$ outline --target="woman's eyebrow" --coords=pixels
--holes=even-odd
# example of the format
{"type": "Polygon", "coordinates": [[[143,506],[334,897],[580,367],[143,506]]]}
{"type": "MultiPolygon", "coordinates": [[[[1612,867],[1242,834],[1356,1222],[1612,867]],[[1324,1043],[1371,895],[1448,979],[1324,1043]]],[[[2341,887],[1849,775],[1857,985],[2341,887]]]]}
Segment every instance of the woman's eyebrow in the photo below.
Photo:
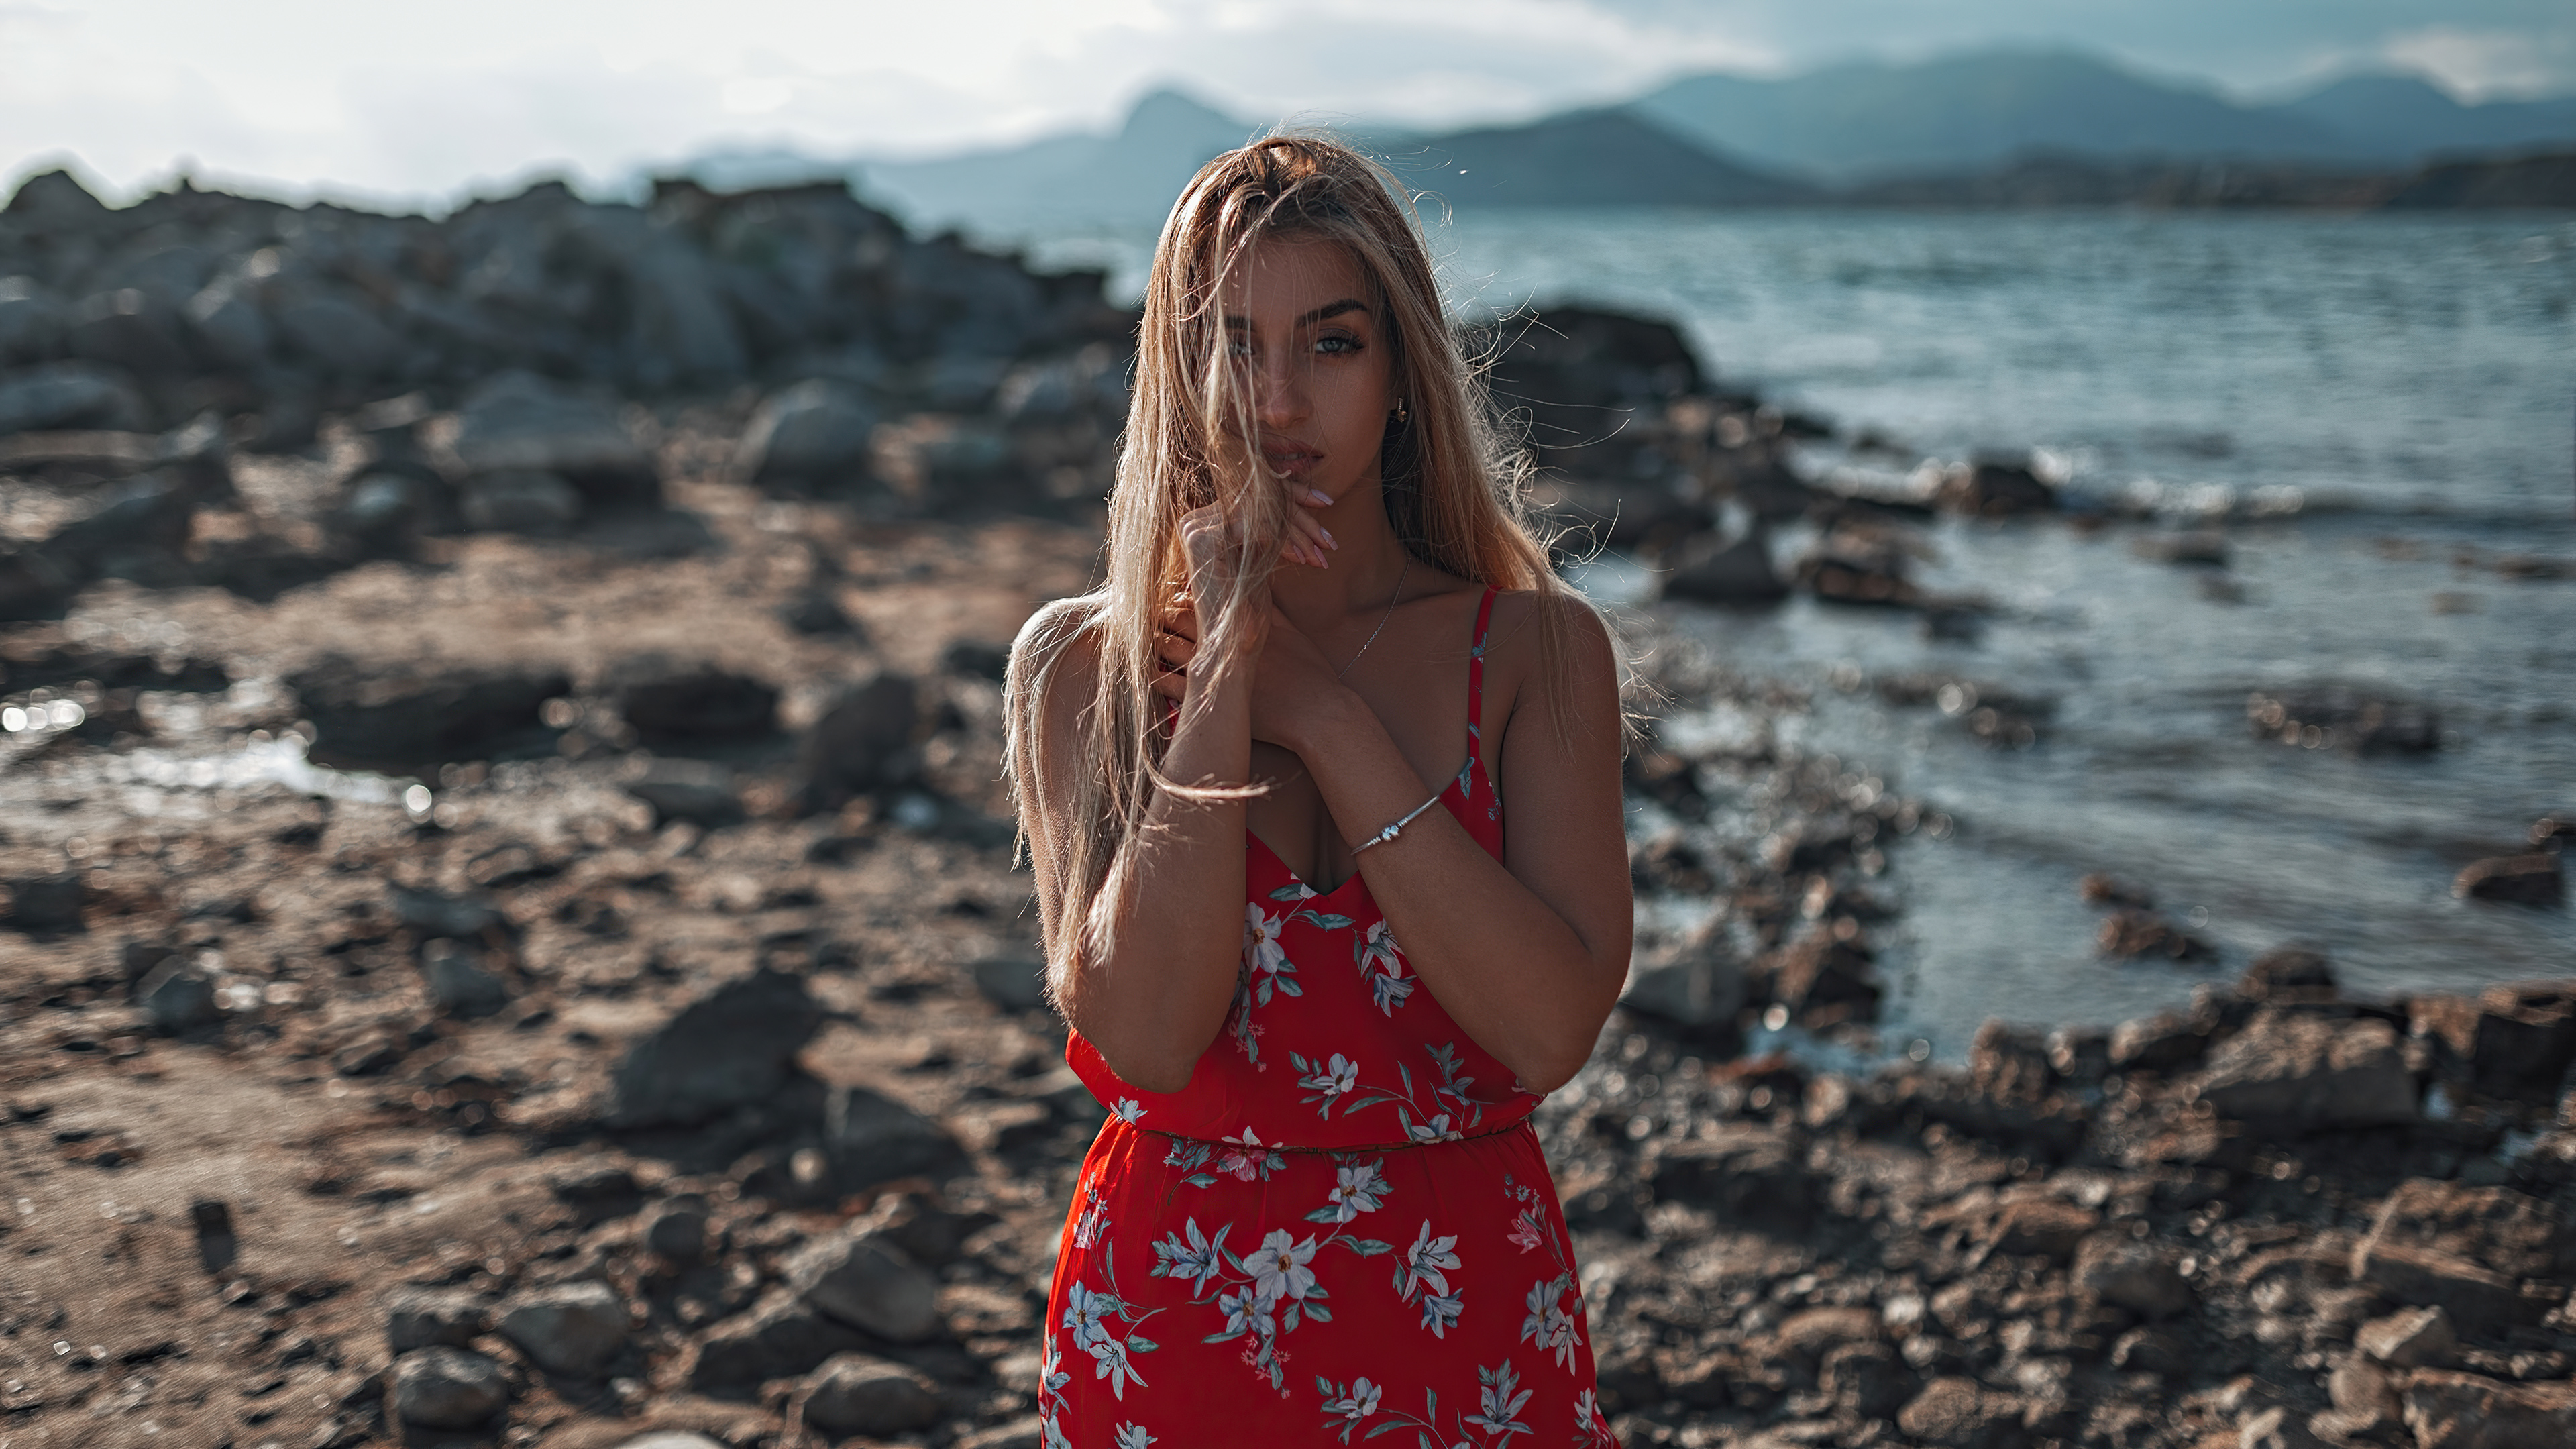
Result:
{"type": "MultiPolygon", "coordinates": [[[[1369,308],[1364,301],[1354,298],[1344,298],[1320,306],[1298,317],[1293,325],[1300,327],[1331,318],[1353,311],[1367,312],[1369,308]]],[[[1229,328],[1245,328],[1251,325],[1246,316],[1232,315],[1224,318],[1224,325],[1229,328]]]]}

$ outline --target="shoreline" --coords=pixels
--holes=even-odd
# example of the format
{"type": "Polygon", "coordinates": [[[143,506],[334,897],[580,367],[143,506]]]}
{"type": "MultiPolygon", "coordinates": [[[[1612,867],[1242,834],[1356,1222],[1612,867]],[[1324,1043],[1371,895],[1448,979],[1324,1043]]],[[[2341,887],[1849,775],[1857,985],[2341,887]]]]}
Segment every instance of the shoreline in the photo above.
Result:
{"type": "MultiPolygon", "coordinates": [[[[1121,368],[1098,287],[884,232],[840,199],[797,190],[729,199],[674,192],[660,236],[763,238],[786,258],[871,238],[869,335],[784,344],[737,323],[764,387],[650,388],[704,343],[674,281],[639,354],[620,314],[546,323],[568,375],[510,374],[449,343],[329,383],[283,319],[318,299],[367,298],[369,239],[251,236],[193,198],[230,292],[67,312],[62,356],[0,373],[97,383],[64,425],[12,430],[0,698],[45,722],[0,734],[0,1153],[14,1185],[0,1223],[0,1434],[68,1444],[102,1420],[191,1442],[497,1444],[613,1449],[659,1428],[777,1449],[834,1435],[962,1449],[1038,1443],[1030,1410],[1061,1199],[1100,1110],[1060,1064],[998,786],[1000,652],[1034,603],[1088,582],[1121,368]],[[153,374],[92,355],[173,338],[190,366],[240,300],[275,328],[259,368],[153,374]],[[971,303],[994,288],[1034,302],[999,321],[971,303]]],[[[1539,1124],[1580,1248],[1604,1401],[1629,1444],[2121,1445],[2557,1442],[2575,1419],[2576,985],[2484,998],[2348,1001],[2324,962],[2281,952],[2170,1017],[2050,1033],[1981,1031],[1964,1069],[1909,1061],[1863,1077],[1742,1050],[1786,1029],[1870,1053],[1888,862],[1950,823],[1862,762],[1774,748],[1799,686],[1732,672],[1636,619],[1665,699],[1727,704],[1738,733],[1655,740],[1628,761],[1633,867],[1653,917],[1627,1005],[1539,1124]]],[[[2010,464],[1960,469],[1930,501],[1823,496],[1782,461],[1800,421],[1719,389],[1667,325],[1559,308],[1497,364],[1533,411],[1554,512],[1666,557],[1703,599],[1815,595],[1935,621],[1973,611],[1914,582],[1902,533],[1936,506],[1985,517],[2058,508],[2045,480],[2010,464]],[[1784,574],[1716,523],[1824,518],[1818,550],[1784,574]],[[1650,455],[1705,490],[1651,511],[1613,485],[1650,455]]],[[[648,275],[649,247],[563,196],[492,203],[570,260],[556,283],[648,275]]],[[[80,212],[13,256],[103,266],[140,218],[80,212]]],[[[2006,743],[2037,713],[1877,678],[2006,743]]],[[[450,259],[448,289],[397,271],[382,316],[424,319],[491,263],[450,259]]],[[[754,295],[710,242],[706,292],[749,319],[754,295]]],[[[2188,950],[2188,923],[2127,920],[2139,945],[2188,950]]]]}

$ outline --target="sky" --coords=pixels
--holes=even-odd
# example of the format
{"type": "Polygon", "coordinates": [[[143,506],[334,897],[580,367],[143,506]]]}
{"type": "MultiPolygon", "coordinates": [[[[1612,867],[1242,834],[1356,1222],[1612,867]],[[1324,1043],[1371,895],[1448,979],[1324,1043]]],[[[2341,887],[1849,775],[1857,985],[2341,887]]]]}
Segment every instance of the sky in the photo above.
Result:
{"type": "Polygon", "coordinates": [[[178,173],[275,195],[435,205],[549,172],[597,184],[714,149],[789,147],[816,155],[924,156],[1070,129],[1106,129],[1141,92],[1174,83],[1246,119],[1372,119],[1422,126],[1520,120],[1568,106],[1624,99],[1678,75],[1717,70],[1776,76],[1855,59],[1902,60],[2002,45],[2070,46],[2248,98],[2273,98],[2352,70],[2411,70],[2469,100],[2576,92],[2576,4],[2566,0],[1198,0],[730,0],[714,3],[451,0],[433,7],[304,0],[0,0],[0,191],[32,171],[66,163],[113,198],[165,185],[178,173]]]}

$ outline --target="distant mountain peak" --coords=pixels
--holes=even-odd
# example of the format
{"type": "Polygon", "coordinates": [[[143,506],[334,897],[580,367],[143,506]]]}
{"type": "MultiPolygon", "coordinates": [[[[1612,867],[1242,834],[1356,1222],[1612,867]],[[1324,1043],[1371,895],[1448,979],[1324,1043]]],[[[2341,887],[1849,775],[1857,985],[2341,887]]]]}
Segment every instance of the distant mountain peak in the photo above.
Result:
{"type": "Polygon", "coordinates": [[[1252,127],[1182,90],[1168,86],[1152,90],[1139,97],[1129,111],[1118,133],[1122,139],[1181,133],[1202,133],[1212,130],[1225,130],[1249,135],[1252,127]]]}

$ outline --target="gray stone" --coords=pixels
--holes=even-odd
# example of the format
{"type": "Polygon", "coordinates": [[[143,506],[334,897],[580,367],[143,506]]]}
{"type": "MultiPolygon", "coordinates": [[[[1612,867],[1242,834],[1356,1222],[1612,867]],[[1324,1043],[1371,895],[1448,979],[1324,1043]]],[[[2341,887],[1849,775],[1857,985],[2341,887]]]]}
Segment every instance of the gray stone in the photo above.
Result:
{"type": "Polygon", "coordinates": [[[2113,1031],[2109,1045],[2109,1063],[2115,1070],[2169,1071],[2199,1060],[2208,1052],[2209,1036],[2186,1017],[2175,1012],[2124,1020],[2113,1031]]]}
{"type": "Polygon", "coordinates": [[[1045,962],[1032,954],[1012,954],[976,960],[969,968],[978,987],[989,1000],[1006,1010],[1025,1011],[1040,1008],[1046,1004],[1045,962]]]}
{"type": "Polygon", "coordinates": [[[937,1123],[906,1106],[865,1087],[853,1085],[836,1089],[827,1100],[823,1149],[836,1187],[847,1193],[899,1178],[941,1174],[963,1164],[963,1150],[937,1123]]]}
{"type": "Polygon", "coordinates": [[[627,793],[653,807],[657,824],[684,820],[710,829],[739,823],[745,815],[729,769],[713,763],[680,759],[655,759],[641,776],[624,784],[627,793]]]}
{"type": "Polygon", "coordinates": [[[617,406],[526,372],[512,371],[496,375],[474,391],[459,412],[453,450],[470,474],[530,469],[558,475],[594,503],[659,503],[661,485],[651,454],[626,428],[617,406]]]}
{"type": "Polygon", "coordinates": [[[2354,1333],[2354,1345],[2366,1356],[2396,1368],[2438,1367],[2447,1361],[2457,1345],[2456,1335],[2446,1311],[2436,1305],[2406,1310],[2367,1322],[2354,1333]]]}
{"type": "Polygon", "coordinates": [[[440,938],[425,942],[420,949],[420,967],[426,992],[436,1009],[444,1015],[470,1019],[493,1015],[507,1005],[509,997],[505,982],[479,966],[476,951],[452,939],[440,938]]]}
{"type": "Polygon", "coordinates": [[[793,385],[767,398],[756,412],[739,445],[734,465],[742,478],[759,486],[833,490],[873,481],[871,454],[873,433],[883,417],[877,408],[858,390],[826,379],[812,379],[793,385]]]}
{"type": "Polygon", "coordinates": [[[60,429],[142,430],[147,413],[140,395],[120,372],[91,363],[59,360],[0,375],[0,435],[37,430],[60,429]]]}
{"type": "Polygon", "coordinates": [[[137,998],[152,1029],[166,1035],[177,1035],[221,1019],[211,977],[183,958],[173,958],[156,967],[144,977],[137,990],[137,998]]]}
{"type": "Polygon", "coordinates": [[[515,1294],[503,1304],[498,1321],[499,1331],[548,1372],[581,1378],[598,1377],[624,1348],[628,1334],[628,1312],[618,1294],[605,1283],[581,1281],[515,1294]]]}
{"type": "Polygon", "coordinates": [[[2258,1013],[2242,1031],[2213,1048],[2196,1084],[2199,1096],[2223,1116],[2279,1128],[2305,1130],[2407,1123],[2418,1119],[2418,1094],[2393,1025],[2374,1018],[2344,1019],[2268,1010],[2258,1013]]]}
{"type": "Polygon", "coordinates": [[[1758,526],[1739,539],[1727,544],[1713,535],[1683,546],[1661,584],[1661,596],[1705,602],[1739,604],[1777,602],[1790,592],[1773,563],[1767,529],[1758,526]]]}
{"type": "Polygon", "coordinates": [[[651,1432],[621,1442],[615,1449],[728,1449],[721,1442],[696,1432],[683,1430],[663,1430],[651,1432]]]}
{"type": "Polygon", "coordinates": [[[2420,1370],[2408,1375],[2400,1387],[2405,1422],[2414,1433],[2417,1449],[2562,1449],[2576,1441],[2576,1382],[2509,1384],[2462,1371],[2420,1370]]]}
{"type": "Polygon", "coordinates": [[[200,350],[217,362],[236,371],[255,371],[268,363],[275,348],[275,330],[261,308],[248,278],[235,274],[217,278],[191,297],[181,310],[200,350]]]}
{"type": "Polygon", "coordinates": [[[954,1441],[953,1449],[1041,1449],[1045,1441],[1043,1420],[1034,1415],[970,1433],[954,1441]]]}
{"type": "MultiPolygon", "coordinates": [[[[312,755],[320,764],[407,767],[492,757],[495,745],[539,731],[543,702],[569,692],[569,677],[557,670],[516,670],[405,661],[358,661],[334,655],[286,677],[304,715],[317,729],[312,755]]],[[[470,937],[477,929],[440,926],[430,933],[470,937]]],[[[395,891],[396,902],[426,893],[395,891]]]]}
{"type": "Polygon", "coordinates": [[[935,1382],[916,1369],[859,1354],[835,1355],[810,1376],[804,1416],[808,1423],[837,1433],[882,1436],[928,1426],[942,1418],[942,1403],[935,1382]]]}
{"type": "Polygon", "coordinates": [[[293,347],[339,380],[360,381],[386,377],[397,371],[409,348],[405,340],[383,322],[361,296],[329,284],[280,278],[270,309],[278,333],[293,347]]]}
{"type": "Polygon", "coordinates": [[[534,469],[501,469],[474,475],[461,488],[458,508],[467,526],[480,531],[551,535],[567,531],[581,518],[584,498],[570,483],[555,473],[534,469]]]}
{"type": "Polygon", "coordinates": [[[784,1266],[784,1276],[790,1286],[828,1317],[883,1338],[899,1342],[921,1342],[940,1332],[936,1278],[883,1234],[866,1231],[819,1240],[796,1252],[784,1266]]]}
{"type": "Polygon", "coordinates": [[[1732,946],[1733,934],[1722,912],[1677,942],[1634,955],[1619,1005],[1687,1027],[1731,1029],[1746,997],[1745,962],[1732,946]]]}
{"type": "Polygon", "coordinates": [[[423,1287],[407,1287],[395,1290],[385,1301],[385,1330],[389,1348],[397,1355],[437,1345],[464,1347],[483,1329],[487,1318],[486,1309],[471,1293],[459,1290],[423,1287]]]}
{"type": "Polygon", "coordinates": [[[2561,906],[2564,896],[2564,876],[2560,856],[2554,851],[2481,859],[2464,868],[2455,879],[2453,890],[2457,897],[2547,907],[2561,906]]]}
{"type": "Polygon", "coordinates": [[[645,1246],[652,1252],[675,1261],[692,1262],[704,1255],[708,1242],[709,1213],[707,1200],[700,1194],[683,1194],[660,1203],[647,1217],[644,1232],[645,1246]]]}
{"type": "Polygon", "coordinates": [[[2492,1329],[2527,1318],[2535,1318],[2549,1306],[2525,1301],[2514,1281],[2475,1262],[2436,1250],[2403,1246],[2374,1236],[2355,1247],[2351,1273],[2357,1281],[2370,1284],[2396,1303],[2443,1309],[2453,1322],[2475,1329],[2492,1329]]]}
{"type": "Polygon", "coordinates": [[[503,1408],[510,1396],[509,1384],[500,1364],[486,1356],[443,1344],[402,1353],[394,1362],[390,1393],[391,1417],[406,1427],[459,1430],[481,1427],[503,1408]]]}
{"type": "Polygon", "coordinates": [[[791,1290],[779,1289],[766,1296],[750,1310],[714,1325],[703,1337],[685,1376],[690,1387],[700,1390],[735,1389],[809,1371],[836,1353],[864,1349],[868,1341],[856,1331],[825,1316],[791,1290]]]}
{"type": "Polygon", "coordinates": [[[2019,1401],[2012,1396],[1984,1389],[1973,1380],[1961,1376],[1934,1379],[1897,1413],[1897,1423],[1906,1435],[1923,1443],[1949,1449],[2007,1449],[2022,1443],[2019,1401]]]}
{"type": "Polygon", "coordinates": [[[704,994],[629,1048],[612,1075],[608,1125],[621,1128],[696,1124],[746,1104],[766,1101],[789,1081],[793,1058],[822,1021],[822,1010],[801,979],[765,967],[704,994]]]}
{"type": "Polygon", "coordinates": [[[0,367],[37,360],[52,354],[60,345],[67,321],[62,301],[31,276],[0,277],[0,367]]]}
{"type": "Polygon", "coordinates": [[[2086,1239],[2077,1250],[2072,1279],[2078,1290],[2097,1301],[2128,1309],[2150,1319],[2166,1318],[2189,1310],[2196,1298],[2169,1251],[2157,1245],[2128,1238],[2125,1234],[2102,1234],[2086,1239]]]}
{"type": "Polygon", "coordinates": [[[894,674],[880,674],[845,692],[819,719],[803,744],[800,765],[808,794],[822,803],[857,793],[903,785],[917,776],[921,765],[915,741],[922,723],[919,690],[912,678],[894,674]]]}

